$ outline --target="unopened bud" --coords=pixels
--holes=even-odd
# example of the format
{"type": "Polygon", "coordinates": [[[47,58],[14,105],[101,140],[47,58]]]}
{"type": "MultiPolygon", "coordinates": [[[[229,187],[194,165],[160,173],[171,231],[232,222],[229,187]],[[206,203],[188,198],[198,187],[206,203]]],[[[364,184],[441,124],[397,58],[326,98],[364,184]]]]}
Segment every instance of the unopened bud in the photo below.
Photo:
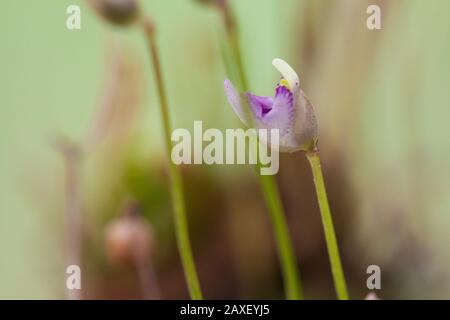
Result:
{"type": "Polygon", "coordinates": [[[115,263],[130,264],[134,265],[147,259],[152,254],[154,247],[154,239],[153,230],[150,224],[146,221],[136,212],[127,212],[123,216],[112,221],[108,224],[105,230],[105,239],[107,254],[110,260],[115,263]]]}
{"type": "Polygon", "coordinates": [[[366,296],[364,300],[380,300],[380,299],[375,292],[369,292],[366,296]]]}
{"type": "Polygon", "coordinates": [[[119,25],[125,25],[130,24],[134,22],[139,18],[140,14],[140,9],[137,0],[87,0],[89,5],[102,17],[108,21],[114,24],[119,25]]]}
{"type": "Polygon", "coordinates": [[[217,0],[193,0],[196,2],[203,5],[209,5],[216,4],[217,0]]]}

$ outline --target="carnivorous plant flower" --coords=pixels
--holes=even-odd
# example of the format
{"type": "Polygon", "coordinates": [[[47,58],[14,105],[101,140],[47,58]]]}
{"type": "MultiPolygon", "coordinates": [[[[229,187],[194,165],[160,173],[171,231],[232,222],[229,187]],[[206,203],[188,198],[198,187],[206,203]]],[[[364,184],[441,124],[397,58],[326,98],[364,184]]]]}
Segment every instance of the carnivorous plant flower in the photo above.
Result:
{"type": "Polygon", "coordinates": [[[283,60],[277,58],[272,61],[273,66],[281,73],[281,78],[276,87],[274,97],[266,96],[258,96],[248,92],[240,95],[229,80],[225,80],[224,86],[228,101],[242,122],[249,127],[254,127],[258,129],[279,129],[280,142],[279,143],[279,151],[286,152],[305,151],[312,150],[316,145],[318,127],[313,107],[300,87],[300,80],[297,74],[289,64],[283,60]]]}
{"type": "Polygon", "coordinates": [[[304,151],[311,167],[326,240],[328,253],[331,266],[331,270],[338,299],[345,300],[349,298],[332,219],[330,210],[317,146],[318,132],[318,127],[313,107],[300,87],[300,81],[296,72],[284,61],[280,59],[274,59],[272,63],[282,76],[276,87],[274,97],[256,96],[249,92],[240,95],[229,80],[225,80],[224,86],[228,101],[240,119],[246,126],[261,129],[265,129],[269,132],[273,129],[278,129],[280,138],[278,151],[287,152],[304,151]]]}

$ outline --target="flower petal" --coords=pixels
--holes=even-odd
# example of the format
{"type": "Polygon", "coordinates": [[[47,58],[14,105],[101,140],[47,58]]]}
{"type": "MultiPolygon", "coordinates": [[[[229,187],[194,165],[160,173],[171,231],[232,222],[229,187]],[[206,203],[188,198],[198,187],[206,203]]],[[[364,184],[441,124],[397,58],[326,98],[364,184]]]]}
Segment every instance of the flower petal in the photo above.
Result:
{"type": "Polygon", "coordinates": [[[300,145],[302,150],[307,150],[313,146],[314,146],[317,141],[318,137],[318,125],[313,106],[305,94],[301,89],[296,100],[296,118],[294,122],[294,132],[296,144],[300,145]]]}
{"type": "Polygon", "coordinates": [[[263,121],[264,116],[269,113],[272,108],[274,97],[269,97],[257,96],[250,93],[240,94],[235,88],[231,82],[227,79],[224,83],[225,92],[229,103],[239,118],[247,127],[264,128],[266,127],[263,121]]]}
{"type": "Polygon", "coordinates": [[[257,96],[250,93],[246,94],[248,104],[252,110],[252,111],[256,118],[261,120],[272,108],[273,102],[274,102],[274,98],[273,97],[269,97],[257,96]]]}
{"type": "Polygon", "coordinates": [[[271,128],[275,128],[279,129],[280,138],[282,138],[290,133],[293,127],[295,116],[294,100],[292,92],[284,86],[278,86],[276,90],[275,98],[274,99],[272,109],[264,116],[263,121],[267,127],[271,128]]]}
{"type": "Polygon", "coordinates": [[[284,79],[288,82],[290,87],[289,89],[296,95],[300,87],[300,80],[298,75],[295,71],[288,63],[281,59],[277,58],[272,61],[273,66],[280,72],[284,79]]]}
{"type": "Polygon", "coordinates": [[[251,119],[248,111],[247,110],[247,104],[233,85],[230,80],[226,79],[224,82],[224,87],[226,96],[229,103],[242,122],[248,127],[251,123],[251,119]]]}

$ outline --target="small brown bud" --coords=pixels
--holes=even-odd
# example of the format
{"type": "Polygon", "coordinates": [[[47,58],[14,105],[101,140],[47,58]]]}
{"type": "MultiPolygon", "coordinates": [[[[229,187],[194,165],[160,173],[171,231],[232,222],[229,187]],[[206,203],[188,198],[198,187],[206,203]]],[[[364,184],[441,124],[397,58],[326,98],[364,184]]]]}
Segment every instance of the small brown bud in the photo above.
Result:
{"type": "Polygon", "coordinates": [[[102,17],[108,21],[114,24],[119,25],[126,25],[130,24],[134,22],[139,18],[140,14],[140,9],[137,0],[87,0],[89,5],[102,17]]]}
{"type": "Polygon", "coordinates": [[[151,225],[138,214],[134,212],[127,212],[125,215],[110,222],[105,229],[105,237],[106,249],[108,257],[112,262],[117,263],[128,264],[135,265],[144,261],[150,257],[154,248],[154,237],[151,225]]]}
{"type": "Polygon", "coordinates": [[[211,5],[216,4],[217,0],[193,0],[196,2],[203,5],[211,5]]]}
{"type": "Polygon", "coordinates": [[[380,300],[380,299],[375,292],[369,292],[366,296],[364,300],[380,300]]]}

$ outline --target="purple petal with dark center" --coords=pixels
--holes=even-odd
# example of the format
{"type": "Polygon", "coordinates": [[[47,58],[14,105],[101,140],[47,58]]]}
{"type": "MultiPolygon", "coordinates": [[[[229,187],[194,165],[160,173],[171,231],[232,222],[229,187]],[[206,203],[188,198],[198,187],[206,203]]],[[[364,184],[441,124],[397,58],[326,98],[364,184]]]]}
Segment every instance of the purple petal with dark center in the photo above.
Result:
{"type": "Polygon", "coordinates": [[[258,118],[260,119],[264,117],[272,108],[274,98],[270,97],[257,96],[250,93],[246,93],[248,103],[252,110],[254,115],[258,118]]]}
{"type": "Polygon", "coordinates": [[[277,85],[275,92],[275,98],[279,98],[278,97],[285,101],[285,103],[289,104],[293,104],[293,95],[291,91],[286,87],[281,85],[277,85]]]}
{"type": "Polygon", "coordinates": [[[275,92],[275,97],[273,101],[272,109],[265,115],[263,120],[269,127],[274,128],[278,128],[280,131],[280,135],[282,136],[288,133],[292,129],[295,116],[295,111],[293,94],[289,89],[284,86],[278,85],[275,92]]]}
{"type": "Polygon", "coordinates": [[[260,128],[275,128],[280,130],[280,136],[284,136],[290,132],[292,128],[295,116],[294,103],[294,98],[292,92],[286,87],[282,85],[278,85],[275,91],[275,96],[271,97],[257,96],[250,93],[246,93],[241,96],[228,79],[224,83],[225,91],[228,101],[241,120],[245,125],[260,128]],[[251,112],[246,112],[244,108],[249,107],[251,112]]]}

